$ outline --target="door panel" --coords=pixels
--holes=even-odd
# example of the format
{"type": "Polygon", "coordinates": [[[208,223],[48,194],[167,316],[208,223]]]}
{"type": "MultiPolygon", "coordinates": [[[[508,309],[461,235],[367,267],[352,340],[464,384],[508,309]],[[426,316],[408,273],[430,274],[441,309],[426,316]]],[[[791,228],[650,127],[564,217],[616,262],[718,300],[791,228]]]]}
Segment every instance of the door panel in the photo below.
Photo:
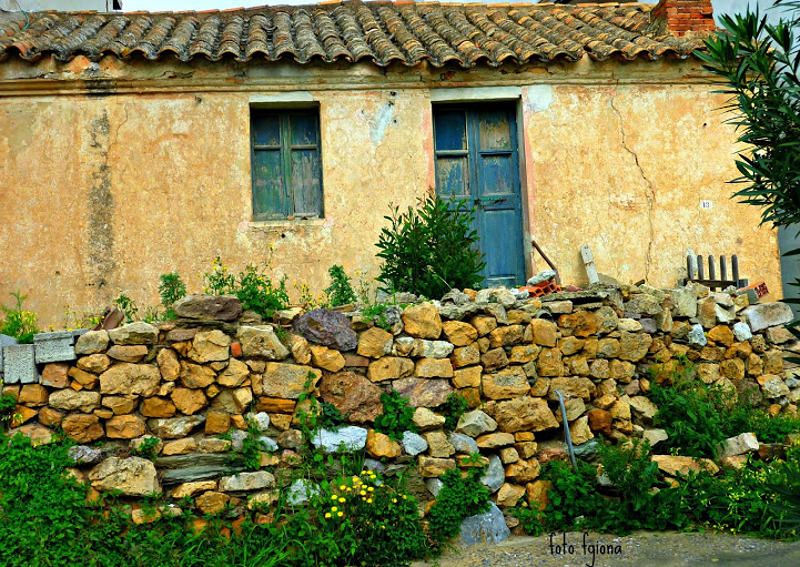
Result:
{"type": "Polygon", "coordinates": [[[436,151],[462,150],[466,150],[467,146],[466,137],[466,116],[464,111],[458,110],[440,112],[435,115],[436,151]]]}
{"type": "Polygon", "coordinates": [[[469,205],[476,207],[475,229],[479,236],[479,248],[485,255],[486,267],[482,273],[485,286],[501,285],[512,286],[524,283],[524,255],[518,153],[517,155],[515,112],[514,104],[497,104],[486,105],[434,106],[434,131],[437,193],[440,197],[453,200],[466,200],[469,205]]]}
{"type": "Polygon", "coordinates": [[[438,194],[443,197],[455,197],[463,199],[467,199],[470,197],[468,187],[469,172],[468,171],[468,161],[466,155],[462,157],[454,156],[446,156],[440,157],[436,173],[437,177],[436,181],[438,194]]]}
{"type": "Polygon", "coordinates": [[[480,231],[482,242],[492,242],[491,253],[487,253],[486,260],[487,285],[504,285],[508,287],[519,285],[519,259],[523,257],[522,240],[508,237],[513,231],[508,230],[518,222],[519,218],[515,210],[510,209],[485,210],[480,219],[480,231]]]}

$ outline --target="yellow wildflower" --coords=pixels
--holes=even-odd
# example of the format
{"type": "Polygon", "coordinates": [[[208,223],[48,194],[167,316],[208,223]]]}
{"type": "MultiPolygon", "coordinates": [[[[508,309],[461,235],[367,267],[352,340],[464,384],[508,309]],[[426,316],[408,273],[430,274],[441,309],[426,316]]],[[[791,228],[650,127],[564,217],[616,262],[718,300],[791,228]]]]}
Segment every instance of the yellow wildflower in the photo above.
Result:
{"type": "Polygon", "coordinates": [[[346,490],[346,485],[340,485],[339,488],[341,490],[346,490]]]}
{"type": "Polygon", "coordinates": [[[372,500],[374,499],[370,498],[365,501],[369,504],[370,504],[374,501],[372,500]]]}
{"type": "Polygon", "coordinates": [[[397,503],[397,499],[395,498],[393,498],[392,501],[393,503],[397,503]]]}
{"type": "Polygon", "coordinates": [[[336,512],[338,509],[338,507],[336,506],[332,506],[331,509],[332,512],[336,512]]]}
{"type": "Polygon", "coordinates": [[[375,491],[374,490],[374,487],[371,486],[366,489],[371,492],[375,491]]]}
{"type": "Polygon", "coordinates": [[[333,500],[337,500],[338,496],[334,494],[334,495],[331,496],[332,501],[333,500]]]}
{"type": "Polygon", "coordinates": [[[325,513],[324,517],[327,518],[331,518],[331,513],[325,513]]]}
{"type": "Polygon", "coordinates": [[[337,500],[341,503],[343,503],[347,500],[343,497],[341,497],[337,500]]]}
{"type": "Polygon", "coordinates": [[[339,512],[338,512],[337,516],[340,517],[341,517],[345,514],[341,511],[339,512]]]}

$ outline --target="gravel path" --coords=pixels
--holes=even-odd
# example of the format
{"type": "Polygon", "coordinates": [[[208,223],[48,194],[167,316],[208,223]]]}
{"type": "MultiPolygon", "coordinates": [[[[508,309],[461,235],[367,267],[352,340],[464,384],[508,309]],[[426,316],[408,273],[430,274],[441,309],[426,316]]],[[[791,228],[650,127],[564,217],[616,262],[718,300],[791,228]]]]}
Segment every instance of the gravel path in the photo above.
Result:
{"type": "Polygon", "coordinates": [[[414,563],[413,567],[545,567],[619,567],[640,566],[675,567],[691,565],[754,567],[800,567],[800,542],[780,542],[712,533],[639,532],[623,537],[606,534],[588,533],[586,537],[586,555],[583,548],[584,534],[579,531],[554,536],[551,549],[550,536],[530,537],[513,537],[498,545],[476,545],[468,547],[454,547],[446,551],[437,563],[414,563]],[[566,536],[567,554],[556,555],[558,545],[563,545],[566,536]],[[601,554],[598,546],[611,550],[611,554],[601,554]],[[594,562],[589,544],[596,544],[594,562]]]}

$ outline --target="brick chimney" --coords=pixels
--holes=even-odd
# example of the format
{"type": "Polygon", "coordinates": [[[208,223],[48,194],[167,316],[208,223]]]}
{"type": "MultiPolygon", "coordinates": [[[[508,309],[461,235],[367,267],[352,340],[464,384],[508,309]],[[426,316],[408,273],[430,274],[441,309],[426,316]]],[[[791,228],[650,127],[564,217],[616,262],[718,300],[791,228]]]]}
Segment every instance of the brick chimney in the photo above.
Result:
{"type": "Polygon", "coordinates": [[[659,19],[665,21],[667,29],[675,35],[681,36],[688,32],[703,32],[716,30],[716,26],[713,17],[712,5],[710,0],[661,0],[650,13],[653,20],[659,19]]]}

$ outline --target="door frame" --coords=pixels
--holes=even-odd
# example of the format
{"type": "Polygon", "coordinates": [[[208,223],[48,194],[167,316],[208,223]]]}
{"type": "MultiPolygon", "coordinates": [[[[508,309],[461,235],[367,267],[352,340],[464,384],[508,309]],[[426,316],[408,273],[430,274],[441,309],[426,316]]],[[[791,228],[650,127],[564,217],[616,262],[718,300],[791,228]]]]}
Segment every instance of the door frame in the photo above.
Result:
{"type": "Polygon", "coordinates": [[[525,127],[521,87],[444,87],[429,89],[430,103],[428,107],[427,123],[430,124],[428,135],[430,151],[429,156],[429,175],[431,190],[436,195],[435,169],[436,165],[433,110],[434,106],[454,104],[471,104],[512,103],[516,111],[517,158],[520,187],[521,214],[525,279],[532,277],[533,271],[530,220],[533,214],[531,201],[533,183],[528,177],[528,171],[526,167],[526,159],[529,154],[525,127]]]}

